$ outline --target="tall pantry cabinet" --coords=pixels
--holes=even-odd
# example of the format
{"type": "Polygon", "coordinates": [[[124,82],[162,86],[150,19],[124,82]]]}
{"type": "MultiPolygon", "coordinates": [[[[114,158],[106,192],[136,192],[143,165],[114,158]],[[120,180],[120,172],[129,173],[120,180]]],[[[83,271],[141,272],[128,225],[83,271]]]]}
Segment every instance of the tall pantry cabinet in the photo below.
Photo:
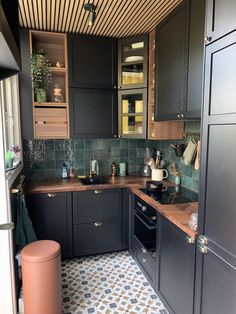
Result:
{"type": "Polygon", "coordinates": [[[235,1],[217,1],[207,0],[207,18],[205,39],[206,41],[205,64],[204,97],[202,141],[200,187],[198,239],[197,244],[197,267],[195,305],[195,313],[229,314],[236,313],[236,300],[235,296],[236,288],[236,213],[235,209],[236,197],[235,193],[236,177],[235,163],[236,157],[236,149],[234,143],[236,139],[236,60],[236,20],[231,17],[236,15],[235,1]]]}

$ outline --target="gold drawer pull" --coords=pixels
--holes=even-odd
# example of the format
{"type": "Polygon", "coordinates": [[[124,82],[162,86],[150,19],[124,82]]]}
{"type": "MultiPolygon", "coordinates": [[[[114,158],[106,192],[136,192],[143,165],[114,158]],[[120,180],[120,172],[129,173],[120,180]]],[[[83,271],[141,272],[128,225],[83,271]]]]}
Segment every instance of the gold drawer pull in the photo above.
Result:
{"type": "Polygon", "coordinates": [[[53,198],[57,195],[54,193],[49,193],[46,195],[50,198],[53,198]]]}
{"type": "Polygon", "coordinates": [[[95,222],[94,225],[96,227],[101,227],[102,226],[102,222],[95,222]]]}
{"type": "Polygon", "coordinates": [[[195,243],[195,239],[189,236],[186,236],[186,241],[191,244],[194,244],[195,243]]]}
{"type": "Polygon", "coordinates": [[[102,192],[102,190],[94,190],[94,193],[97,194],[101,194],[102,192]]]}
{"type": "Polygon", "coordinates": [[[201,253],[206,254],[208,253],[208,249],[207,246],[199,244],[198,247],[198,249],[201,253]]]}

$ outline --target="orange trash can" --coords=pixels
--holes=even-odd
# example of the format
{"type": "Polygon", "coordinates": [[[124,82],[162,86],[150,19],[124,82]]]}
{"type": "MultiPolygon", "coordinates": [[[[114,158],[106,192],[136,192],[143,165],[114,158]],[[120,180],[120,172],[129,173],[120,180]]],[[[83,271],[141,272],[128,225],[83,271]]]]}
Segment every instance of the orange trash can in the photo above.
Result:
{"type": "Polygon", "coordinates": [[[57,242],[49,240],[41,240],[29,244],[21,251],[22,259],[22,274],[23,286],[24,308],[24,314],[62,314],[61,285],[61,261],[60,246],[57,242]]]}

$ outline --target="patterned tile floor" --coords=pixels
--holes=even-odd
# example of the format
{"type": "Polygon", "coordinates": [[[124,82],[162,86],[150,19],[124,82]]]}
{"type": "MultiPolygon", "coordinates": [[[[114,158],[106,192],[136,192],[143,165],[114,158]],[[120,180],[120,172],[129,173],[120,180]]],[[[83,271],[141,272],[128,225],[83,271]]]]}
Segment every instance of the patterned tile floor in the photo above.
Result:
{"type": "Polygon", "coordinates": [[[138,314],[169,314],[142,273],[137,265],[127,251],[99,255],[68,260],[62,262],[62,282],[63,304],[63,314],[83,314],[87,313],[106,314],[119,314],[123,313],[138,314]]]}

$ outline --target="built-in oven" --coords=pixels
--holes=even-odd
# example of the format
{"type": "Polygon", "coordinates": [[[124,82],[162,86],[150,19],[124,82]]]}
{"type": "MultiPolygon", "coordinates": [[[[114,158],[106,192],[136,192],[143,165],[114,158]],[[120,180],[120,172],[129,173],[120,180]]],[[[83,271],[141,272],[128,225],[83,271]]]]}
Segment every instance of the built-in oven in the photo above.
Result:
{"type": "Polygon", "coordinates": [[[140,243],[145,250],[154,258],[156,257],[156,253],[157,233],[157,214],[156,210],[137,197],[135,197],[133,213],[134,215],[134,235],[136,238],[140,243]]]}

